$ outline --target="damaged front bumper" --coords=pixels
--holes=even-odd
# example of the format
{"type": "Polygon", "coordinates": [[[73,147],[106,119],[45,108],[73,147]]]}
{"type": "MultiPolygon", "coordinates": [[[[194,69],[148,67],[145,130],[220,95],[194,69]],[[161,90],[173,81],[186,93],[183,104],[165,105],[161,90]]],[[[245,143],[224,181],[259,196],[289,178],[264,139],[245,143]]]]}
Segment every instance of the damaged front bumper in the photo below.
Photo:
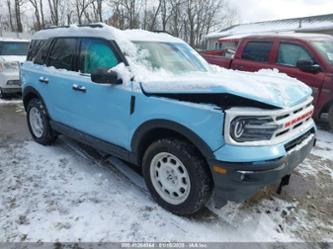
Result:
{"type": "MultiPolygon", "coordinates": [[[[313,129],[304,134],[300,137],[292,141],[293,148],[289,150],[286,155],[277,159],[256,162],[246,163],[225,162],[216,160],[211,160],[210,165],[212,169],[215,187],[215,196],[214,196],[216,207],[219,208],[226,204],[228,200],[238,202],[243,201],[251,197],[259,188],[279,182],[282,179],[286,180],[296,166],[303,162],[303,160],[307,157],[315,143],[315,130],[313,129]]],[[[283,181],[280,183],[285,184],[289,181],[283,181]]]]}

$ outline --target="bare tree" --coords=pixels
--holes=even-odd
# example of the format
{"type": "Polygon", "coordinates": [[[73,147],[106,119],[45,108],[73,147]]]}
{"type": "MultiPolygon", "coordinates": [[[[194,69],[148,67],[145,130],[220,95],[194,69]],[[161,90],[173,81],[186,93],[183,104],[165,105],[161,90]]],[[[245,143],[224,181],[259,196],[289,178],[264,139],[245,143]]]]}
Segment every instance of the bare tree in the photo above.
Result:
{"type": "Polygon", "coordinates": [[[48,2],[51,18],[51,23],[57,26],[59,25],[59,14],[60,4],[60,0],[48,0],[48,2]]]}
{"type": "Polygon", "coordinates": [[[110,5],[118,22],[124,26],[120,28],[139,28],[140,26],[140,7],[143,5],[138,2],[143,3],[139,0],[110,0],[110,5]]]}
{"type": "Polygon", "coordinates": [[[12,5],[11,0],[7,0],[7,5],[9,17],[9,20],[11,31],[15,31],[14,24],[13,25],[13,20],[12,5]]]}
{"type": "Polygon", "coordinates": [[[91,2],[94,16],[94,21],[101,22],[103,21],[102,12],[103,0],[95,0],[91,2]]]}
{"type": "Polygon", "coordinates": [[[16,31],[19,32],[23,32],[23,27],[21,17],[22,12],[21,11],[21,7],[24,5],[25,1],[23,0],[14,0],[15,19],[16,21],[16,31]]]}
{"type": "Polygon", "coordinates": [[[38,30],[39,30],[45,27],[45,20],[43,8],[43,0],[29,0],[34,10],[36,21],[36,25],[35,29],[38,30]]]}
{"type": "Polygon", "coordinates": [[[86,17],[88,20],[88,22],[91,21],[89,17],[89,15],[87,11],[88,7],[92,4],[92,0],[74,0],[74,7],[78,23],[79,24],[81,25],[83,22],[83,17],[86,17]]]}

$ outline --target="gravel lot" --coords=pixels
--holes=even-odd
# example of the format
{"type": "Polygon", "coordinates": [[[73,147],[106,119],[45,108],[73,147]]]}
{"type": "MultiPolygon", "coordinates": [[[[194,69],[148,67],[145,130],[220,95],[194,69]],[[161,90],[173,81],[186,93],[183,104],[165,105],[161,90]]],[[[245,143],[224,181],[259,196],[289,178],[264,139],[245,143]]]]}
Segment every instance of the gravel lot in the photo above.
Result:
{"type": "Polygon", "coordinates": [[[281,195],[275,194],[276,186],[263,189],[249,201],[239,204],[231,203],[219,210],[214,209],[211,204],[196,217],[188,218],[177,217],[160,208],[152,199],[147,190],[139,173],[128,165],[115,158],[107,158],[90,148],[78,144],[70,139],[61,136],[53,146],[42,147],[32,141],[26,127],[25,114],[21,103],[17,100],[5,101],[0,99],[0,241],[43,241],[47,242],[64,241],[111,242],[128,241],[177,241],[236,242],[312,241],[316,242],[333,241],[333,133],[326,131],[324,127],[319,128],[317,146],[307,160],[298,167],[292,177],[290,185],[284,188],[281,195]]]}

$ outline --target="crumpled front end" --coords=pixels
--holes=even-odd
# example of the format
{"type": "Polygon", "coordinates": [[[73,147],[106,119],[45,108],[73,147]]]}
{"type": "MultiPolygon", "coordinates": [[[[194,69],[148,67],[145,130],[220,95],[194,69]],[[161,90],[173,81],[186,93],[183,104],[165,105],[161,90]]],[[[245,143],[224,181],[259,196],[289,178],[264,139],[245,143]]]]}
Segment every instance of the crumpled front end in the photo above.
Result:
{"type": "Polygon", "coordinates": [[[308,100],[292,108],[272,111],[266,111],[258,109],[249,109],[237,108],[226,111],[226,115],[224,133],[226,144],[214,152],[215,158],[209,162],[213,175],[215,186],[215,199],[218,206],[222,205],[228,201],[242,201],[249,198],[261,187],[275,183],[280,181],[291,174],[294,168],[298,166],[309,154],[315,143],[315,134],[316,130],[315,125],[311,117],[313,113],[312,96],[308,100]]]}

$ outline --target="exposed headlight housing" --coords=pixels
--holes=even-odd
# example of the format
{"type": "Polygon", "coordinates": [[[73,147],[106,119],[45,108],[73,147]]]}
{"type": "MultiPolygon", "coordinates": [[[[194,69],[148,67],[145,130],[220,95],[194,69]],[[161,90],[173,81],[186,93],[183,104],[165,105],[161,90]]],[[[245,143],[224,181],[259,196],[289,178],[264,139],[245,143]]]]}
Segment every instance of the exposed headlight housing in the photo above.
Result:
{"type": "Polygon", "coordinates": [[[275,132],[278,128],[278,126],[271,117],[240,116],[233,119],[230,124],[230,135],[233,140],[239,143],[245,142],[258,141],[263,141],[270,140],[275,132]]]}

